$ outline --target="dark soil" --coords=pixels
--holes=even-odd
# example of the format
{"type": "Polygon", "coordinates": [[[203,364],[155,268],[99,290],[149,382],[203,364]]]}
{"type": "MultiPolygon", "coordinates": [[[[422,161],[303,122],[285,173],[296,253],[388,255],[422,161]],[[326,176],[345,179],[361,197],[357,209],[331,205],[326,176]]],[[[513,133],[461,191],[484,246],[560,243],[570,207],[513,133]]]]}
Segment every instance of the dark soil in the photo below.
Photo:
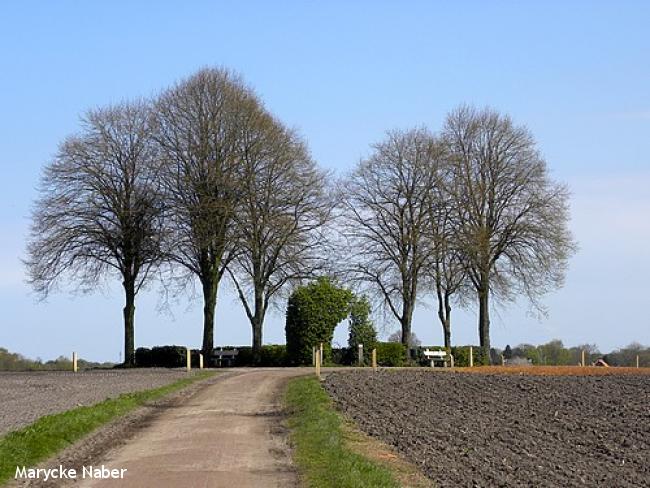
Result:
{"type": "Polygon", "coordinates": [[[159,387],[184,377],[188,374],[184,369],[148,369],[98,370],[74,373],[70,372],[26,372],[22,373],[0,372],[0,436],[10,431],[18,429],[33,422],[42,416],[68,410],[80,406],[88,406],[125,393],[159,387]]]}
{"type": "Polygon", "coordinates": [[[596,486],[636,487],[650,486],[650,376],[531,376],[458,373],[404,370],[372,372],[338,372],[327,375],[325,387],[342,411],[364,431],[393,446],[440,486],[492,487],[497,486],[533,486],[537,487],[596,486]]]}

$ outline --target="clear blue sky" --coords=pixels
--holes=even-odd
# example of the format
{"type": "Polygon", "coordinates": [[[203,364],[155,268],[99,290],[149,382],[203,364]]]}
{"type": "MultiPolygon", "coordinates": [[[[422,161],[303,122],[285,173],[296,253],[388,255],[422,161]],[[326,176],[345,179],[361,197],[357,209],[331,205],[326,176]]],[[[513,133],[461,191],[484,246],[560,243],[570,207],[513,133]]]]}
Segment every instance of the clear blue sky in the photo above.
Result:
{"type": "MultiPolygon", "coordinates": [[[[93,360],[117,360],[123,341],[121,288],[111,285],[93,295],[71,297],[65,291],[38,305],[26,286],[21,262],[35,188],[42,167],[54,153],[60,140],[77,129],[79,117],[86,109],[125,99],[151,95],[204,66],[226,66],[240,72],[275,114],[306,136],[316,161],[342,174],[352,167],[387,130],[424,124],[438,130],[448,111],[462,102],[492,106],[531,128],[555,178],[567,182],[572,190],[572,227],[581,249],[571,263],[565,287],[545,298],[550,314],[543,321],[527,315],[525,303],[496,309],[492,319],[492,342],[498,346],[559,338],[569,345],[590,342],[607,351],[635,340],[650,344],[649,298],[650,178],[650,2],[611,1],[465,2],[251,2],[45,2],[14,1],[0,3],[0,227],[0,346],[33,357],[51,358],[75,350],[93,360]]],[[[136,345],[201,344],[201,304],[181,299],[170,314],[158,314],[156,289],[139,296],[136,312],[136,345]]],[[[245,344],[250,342],[250,328],[233,293],[222,287],[215,335],[218,344],[245,344]]],[[[442,343],[442,336],[432,308],[419,306],[413,329],[425,343],[442,343]]],[[[454,314],[453,342],[478,343],[474,310],[454,314]]],[[[284,342],[283,307],[266,322],[265,343],[284,342]]],[[[344,326],[336,334],[337,342],[345,342],[344,326]]],[[[386,320],[385,331],[395,330],[398,325],[386,320]]]]}

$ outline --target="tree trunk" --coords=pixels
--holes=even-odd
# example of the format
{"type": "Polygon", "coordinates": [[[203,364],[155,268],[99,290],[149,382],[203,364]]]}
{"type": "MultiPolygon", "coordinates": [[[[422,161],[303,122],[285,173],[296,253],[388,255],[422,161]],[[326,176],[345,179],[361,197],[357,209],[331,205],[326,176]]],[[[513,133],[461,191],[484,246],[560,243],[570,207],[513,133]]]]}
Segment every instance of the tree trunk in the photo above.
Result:
{"type": "Polygon", "coordinates": [[[479,306],[479,335],[480,345],[483,354],[489,364],[491,364],[490,351],[490,341],[489,328],[490,324],[489,315],[489,285],[485,279],[478,290],[479,306]]]}
{"type": "Polygon", "coordinates": [[[255,302],[254,304],[255,308],[252,323],[253,340],[252,345],[253,359],[254,365],[259,365],[261,362],[262,334],[262,329],[264,318],[264,308],[263,291],[255,289],[255,302]]]}
{"type": "Polygon", "coordinates": [[[439,305],[438,310],[438,316],[443,329],[444,345],[449,353],[451,346],[451,308],[449,294],[438,289],[438,301],[439,305]]]}
{"type": "Polygon", "coordinates": [[[129,367],[135,367],[134,325],[135,303],[135,285],[134,280],[129,279],[125,279],[123,285],[125,292],[125,306],[123,310],[124,322],[124,366],[129,367]]]}
{"type": "Polygon", "coordinates": [[[412,304],[408,303],[404,303],[403,307],[403,311],[401,320],[402,334],[402,344],[405,346],[407,354],[407,358],[411,359],[411,353],[410,349],[411,343],[411,328],[412,320],[413,308],[412,304]]]}
{"type": "Polygon", "coordinates": [[[262,335],[262,325],[260,320],[255,316],[252,326],[252,331],[253,339],[252,343],[253,347],[253,363],[258,366],[261,362],[262,335]]]}
{"type": "Polygon", "coordinates": [[[203,331],[202,352],[207,359],[211,356],[214,346],[214,332],[215,312],[217,299],[218,281],[210,279],[202,279],[204,302],[204,318],[203,331]]]}

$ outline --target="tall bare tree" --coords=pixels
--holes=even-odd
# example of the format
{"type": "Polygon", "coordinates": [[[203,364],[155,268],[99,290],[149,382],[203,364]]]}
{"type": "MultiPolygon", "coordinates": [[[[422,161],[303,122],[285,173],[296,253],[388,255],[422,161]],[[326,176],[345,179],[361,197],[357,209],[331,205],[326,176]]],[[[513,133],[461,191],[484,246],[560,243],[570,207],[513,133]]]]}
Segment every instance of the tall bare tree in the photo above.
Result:
{"type": "Polygon", "coordinates": [[[259,109],[259,103],[254,95],[237,76],[223,69],[203,69],[165,92],[156,100],[155,111],[157,124],[155,136],[161,151],[164,169],[163,174],[166,205],[171,212],[170,228],[175,233],[168,250],[168,258],[185,270],[184,277],[190,280],[195,276],[199,278],[203,295],[204,315],[202,349],[207,355],[213,350],[215,312],[219,285],[228,264],[234,256],[235,242],[233,231],[235,210],[242,196],[240,185],[241,171],[240,148],[244,130],[259,109]]]}
{"type": "Polygon", "coordinates": [[[440,147],[425,129],[403,132],[391,132],[385,141],[375,145],[373,154],[358,165],[343,187],[344,233],[351,247],[348,256],[352,277],[368,286],[385,304],[401,325],[402,343],[408,347],[410,343],[412,317],[423,273],[430,260],[432,249],[427,233],[428,217],[428,196],[431,188],[437,185],[438,173],[437,169],[441,158],[440,147]]]}
{"type": "Polygon", "coordinates": [[[88,112],[84,119],[81,133],[67,138],[60,146],[54,161],[46,166],[41,179],[40,196],[36,204],[27,250],[28,256],[26,263],[31,284],[43,298],[63,279],[75,280],[81,290],[90,291],[102,277],[115,274],[121,277],[125,295],[124,322],[125,365],[134,366],[134,329],[135,297],[161,259],[161,242],[163,238],[163,212],[159,198],[157,155],[151,139],[150,111],[146,103],[127,103],[88,112]]]}
{"type": "MultiPolygon", "coordinates": [[[[458,241],[456,213],[448,196],[444,190],[443,184],[431,188],[428,200],[428,233],[431,243],[432,250],[429,263],[426,269],[426,274],[430,279],[438,304],[437,315],[443,330],[444,345],[446,349],[451,349],[451,323],[452,301],[462,302],[465,294],[467,275],[465,264],[463,259],[462,244],[458,241]]],[[[449,177],[442,170],[442,179],[449,177]]]]}
{"type": "Polygon", "coordinates": [[[501,298],[510,298],[519,293],[524,293],[536,307],[540,295],[562,284],[568,259],[576,247],[567,226],[568,218],[568,191],[565,186],[555,182],[549,177],[545,161],[538,151],[532,134],[524,127],[514,125],[510,118],[490,109],[479,110],[464,106],[449,114],[444,129],[444,137],[449,148],[452,177],[447,188],[458,220],[458,240],[463,243],[463,252],[469,278],[476,291],[479,304],[479,338],[485,356],[489,357],[490,342],[489,298],[492,293],[501,298]]]}
{"type": "Polygon", "coordinates": [[[251,325],[254,360],[259,362],[262,343],[263,324],[271,299],[290,282],[297,282],[320,267],[324,239],[321,230],[329,214],[330,206],[324,190],[325,175],[311,159],[305,144],[299,137],[268,114],[260,111],[258,117],[244,129],[241,148],[242,170],[241,188],[242,198],[235,217],[238,239],[235,259],[228,269],[251,325]]]}

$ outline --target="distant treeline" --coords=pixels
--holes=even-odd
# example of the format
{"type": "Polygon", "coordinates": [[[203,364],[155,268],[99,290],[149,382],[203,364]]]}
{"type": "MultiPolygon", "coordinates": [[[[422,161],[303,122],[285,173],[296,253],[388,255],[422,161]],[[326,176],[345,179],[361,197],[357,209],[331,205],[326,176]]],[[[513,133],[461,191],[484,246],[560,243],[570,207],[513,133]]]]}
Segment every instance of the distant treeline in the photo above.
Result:
{"type": "Polygon", "coordinates": [[[597,359],[602,359],[611,366],[635,366],[637,355],[639,359],[639,365],[643,367],[650,367],[650,347],[646,347],[639,343],[634,342],[625,347],[613,351],[609,353],[602,353],[595,344],[585,344],[568,348],[564,346],[561,340],[556,339],[541,345],[521,344],[512,348],[508,345],[503,351],[499,350],[493,351],[493,355],[503,355],[508,362],[515,362],[522,359],[529,360],[536,365],[576,365],[580,363],[582,351],[585,350],[585,359],[588,364],[593,364],[597,359]]]}
{"type": "MultiPolygon", "coordinates": [[[[4,348],[0,348],[0,371],[43,371],[68,370],[72,370],[72,362],[70,358],[64,356],[60,356],[56,359],[43,362],[39,357],[35,360],[26,358],[20,354],[10,352],[4,348]]],[[[92,362],[81,359],[78,359],[78,366],[80,369],[103,368],[109,368],[115,365],[112,363],[102,363],[92,362]]]]}
{"type": "MultiPolygon", "coordinates": [[[[514,364],[532,363],[534,365],[578,365],[581,360],[581,354],[584,349],[586,362],[591,365],[600,358],[611,366],[635,366],[638,355],[640,367],[650,367],[650,348],[635,342],[606,354],[600,352],[596,344],[585,344],[566,348],[561,341],[556,339],[542,345],[522,344],[512,347],[508,345],[505,349],[492,348],[491,352],[493,364],[499,364],[502,354],[507,363],[514,364]]],[[[11,352],[4,348],[0,348],[0,371],[39,371],[72,370],[71,359],[63,356],[44,362],[39,358],[32,360],[11,352]]],[[[376,346],[380,357],[380,366],[428,365],[421,353],[425,346],[413,346],[417,350],[421,352],[415,356],[421,361],[403,362],[402,351],[391,351],[390,347],[398,344],[378,342],[376,346]]],[[[263,347],[263,366],[287,366],[286,345],[270,345],[263,347]]],[[[356,351],[345,348],[332,349],[331,364],[356,364],[356,351]]],[[[234,366],[249,366],[253,364],[251,346],[240,346],[238,356],[234,361],[234,366]]],[[[110,368],[116,366],[111,362],[99,363],[78,359],[79,369],[110,368]]],[[[467,366],[467,347],[457,347],[452,350],[459,366],[467,366]]],[[[182,367],[185,363],[185,358],[179,356],[170,367],[182,367]]],[[[481,362],[478,349],[474,351],[474,364],[478,366],[481,362]]],[[[193,366],[198,366],[198,350],[193,350],[193,366]]],[[[158,349],[178,349],[184,353],[185,347],[166,346],[158,349]]],[[[139,367],[152,367],[145,361],[141,361],[139,367]]],[[[140,348],[140,356],[151,350],[144,348],[140,348]]],[[[441,346],[426,346],[428,348],[444,348],[441,346]]]]}

